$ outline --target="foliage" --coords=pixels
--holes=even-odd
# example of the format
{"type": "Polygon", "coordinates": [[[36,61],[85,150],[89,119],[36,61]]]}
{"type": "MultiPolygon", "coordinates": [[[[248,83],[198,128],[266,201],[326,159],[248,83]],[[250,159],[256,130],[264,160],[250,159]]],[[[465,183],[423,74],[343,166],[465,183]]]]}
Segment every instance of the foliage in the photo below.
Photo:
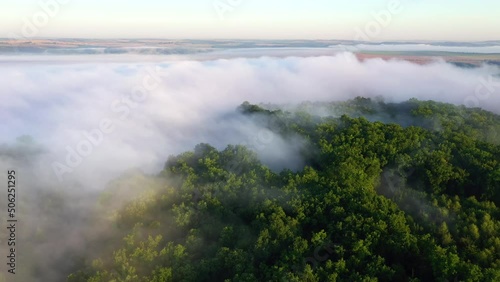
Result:
{"type": "Polygon", "coordinates": [[[500,281],[500,176],[500,149],[497,136],[490,131],[499,132],[500,118],[488,112],[429,101],[412,100],[398,104],[386,103],[379,99],[358,98],[342,103],[304,103],[291,112],[244,103],[239,110],[283,137],[299,133],[309,144],[311,151],[303,153],[308,165],[303,170],[274,172],[261,163],[255,153],[244,147],[231,145],[220,151],[207,144],[199,144],[193,151],[170,157],[161,173],[147,181],[165,181],[169,183],[153,189],[144,188],[142,195],[122,208],[110,219],[124,238],[79,271],[69,276],[69,281],[432,281],[500,281]]]}

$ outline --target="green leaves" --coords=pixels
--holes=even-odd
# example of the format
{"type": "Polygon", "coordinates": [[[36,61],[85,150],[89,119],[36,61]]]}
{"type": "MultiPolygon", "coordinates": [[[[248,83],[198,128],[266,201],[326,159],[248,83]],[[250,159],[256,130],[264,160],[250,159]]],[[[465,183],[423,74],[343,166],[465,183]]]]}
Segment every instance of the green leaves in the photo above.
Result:
{"type": "Polygon", "coordinates": [[[135,175],[114,183],[101,199],[100,211],[109,216],[108,223],[117,227],[109,246],[95,263],[70,276],[69,281],[430,281],[497,281],[500,277],[500,162],[500,147],[487,131],[500,128],[500,118],[487,112],[428,101],[424,102],[415,100],[394,104],[359,97],[351,101],[340,103],[304,104],[294,113],[266,109],[245,102],[239,109],[248,117],[259,116],[254,120],[284,138],[301,134],[311,151],[304,153],[305,167],[300,171],[274,172],[262,164],[255,153],[246,147],[230,145],[220,151],[207,144],[198,144],[193,151],[170,157],[159,176],[135,175]],[[134,190],[132,200],[107,211],[101,210],[129,190],[134,190]],[[328,116],[314,115],[315,106],[328,116]]]}

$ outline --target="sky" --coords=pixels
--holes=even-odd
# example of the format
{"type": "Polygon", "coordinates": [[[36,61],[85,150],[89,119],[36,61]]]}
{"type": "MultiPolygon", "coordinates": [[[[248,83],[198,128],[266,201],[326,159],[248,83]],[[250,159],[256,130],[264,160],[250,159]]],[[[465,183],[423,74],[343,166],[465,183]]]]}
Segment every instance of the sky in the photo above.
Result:
{"type": "Polygon", "coordinates": [[[183,1],[159,0],[126,1],[120,0],[1,0],[0,5],[0,38],[25,37],[118,38],[227,39],[365,39],[372,41],[397,40],[435,40],[468,41],[500,40],[500,0],[442,0],[438,1],[422,0],[349,0],[272,0],[187,0],[183,1]]]}

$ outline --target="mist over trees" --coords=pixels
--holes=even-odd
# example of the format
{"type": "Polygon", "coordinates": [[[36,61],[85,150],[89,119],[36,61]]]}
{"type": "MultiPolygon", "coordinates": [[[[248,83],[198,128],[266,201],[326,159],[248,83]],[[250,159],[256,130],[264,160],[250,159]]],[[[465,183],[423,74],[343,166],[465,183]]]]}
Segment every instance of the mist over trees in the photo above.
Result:
{"type": "Polygon", "coordinates": [[[306,165],[298,171],[287,170],[275,171],[263,165],[252,149],[239,145],[230,145],[220,151],[208,144],[199,144],[193,150],[168,158],[163,170],[156,175],[146,175],[136,172],[113,181],[96,202],[94,226],[106,226],[105,236],[88,239],[88,246],[94,251],[73,255],[76,263],[67,281],[500,281],[500,171],[500,116],[485,111],[429,101],[410,100],[402,103],[386,103],[381,99],[358,98],[344,102],[303,103],[291,108],[277,105],[255,105],[245,102],[237,110],[283,138],[299,135],[306,141],[300,154],[306,165]],[[125,194],[130,196],[124,205],[118,205],[125,194]]]}

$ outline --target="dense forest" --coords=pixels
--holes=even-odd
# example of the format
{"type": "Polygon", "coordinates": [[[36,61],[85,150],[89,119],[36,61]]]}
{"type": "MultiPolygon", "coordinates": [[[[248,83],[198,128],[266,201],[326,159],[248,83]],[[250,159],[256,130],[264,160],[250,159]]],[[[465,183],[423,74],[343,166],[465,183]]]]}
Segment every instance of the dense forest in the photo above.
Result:
{"type": "Polygon", "coordinates": [[[413,99],[402,103],[387,103],[383,99],[358,98],[343,102],[307,102],[294,106],[256,105],[245,102],[236,110],[242,115],[287,140],[300,138],[305,141],[300,153],[305,165],[301,171],[274,171],[262,164],[253,149],[239,145],[230,145],[219,150],[208,144],[199,144],[191,151],[168,158],[161,173],[151,175],[135,172],[113,181],[102,194],[92,216],[96,225],[105,226],[109,230],[103,236],[88,243],[100,251],[82,255],[77,271],[68,276],[68,281],[298,281],[500,281],[500,142],[500,116],[480,109],[413,99]]]}

